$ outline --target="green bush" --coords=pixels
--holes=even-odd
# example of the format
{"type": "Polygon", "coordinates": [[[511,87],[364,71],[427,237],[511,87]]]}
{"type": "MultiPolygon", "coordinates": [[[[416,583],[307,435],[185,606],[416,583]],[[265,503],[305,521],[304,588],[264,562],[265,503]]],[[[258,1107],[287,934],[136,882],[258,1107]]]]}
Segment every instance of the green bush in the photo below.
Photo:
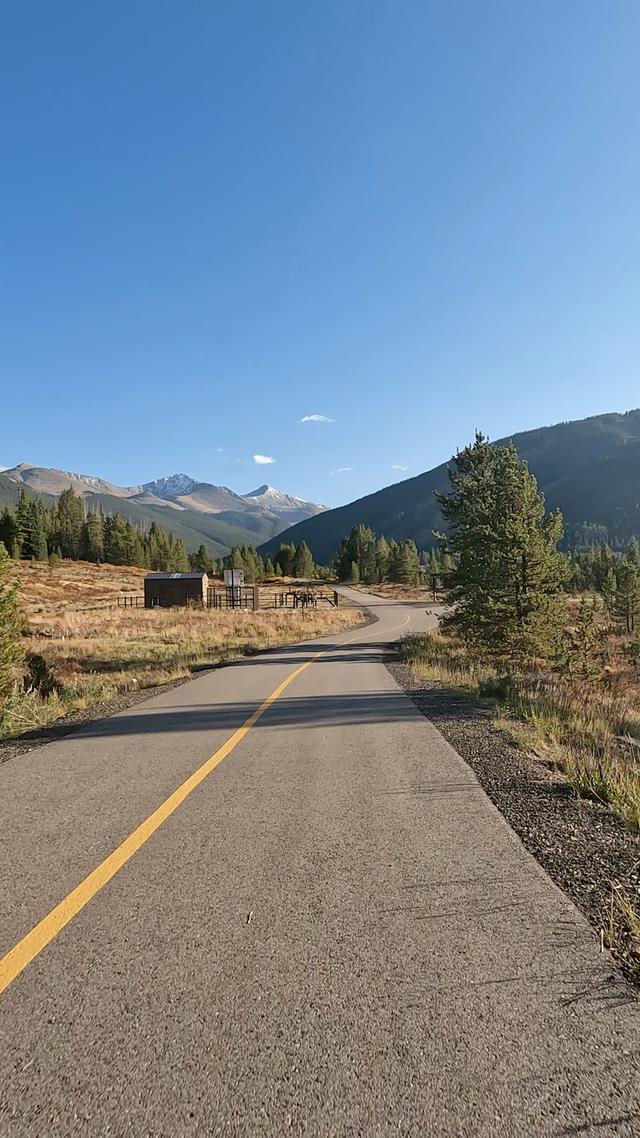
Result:
{"type": "Polygon", "coordinates": [[[515,682],[511,676],[507,675],[500,676],[491,676],[479,681],[479,695],[483,698],[489,698],[501,701],[508,700],[514,695],[516,688],[515,682]]]}

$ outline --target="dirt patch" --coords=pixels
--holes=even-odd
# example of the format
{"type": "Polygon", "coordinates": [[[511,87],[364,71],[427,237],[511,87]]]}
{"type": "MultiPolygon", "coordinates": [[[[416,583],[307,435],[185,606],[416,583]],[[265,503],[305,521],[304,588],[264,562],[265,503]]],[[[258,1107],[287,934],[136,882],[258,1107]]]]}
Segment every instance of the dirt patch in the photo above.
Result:
{"type": "MultiPolygon", "coordinates": [[[[640,846],[635,835],[604,805],[577,797],[558,773],[531,755],[521,750],[492,723],[490,714],[444,689],[420,680],[411,669],[396,658],[386,662],[389,671],[423,714],[428,717],[474,772],[483,788],[524,844],[555,882],[573,901],[598,931],[608,926],[612,884],[637,899],[640,893],[640,846]]],[[[635,963],[623,960],[619,962],[636,982],[640,981],[640,970],[635,963]]]]}

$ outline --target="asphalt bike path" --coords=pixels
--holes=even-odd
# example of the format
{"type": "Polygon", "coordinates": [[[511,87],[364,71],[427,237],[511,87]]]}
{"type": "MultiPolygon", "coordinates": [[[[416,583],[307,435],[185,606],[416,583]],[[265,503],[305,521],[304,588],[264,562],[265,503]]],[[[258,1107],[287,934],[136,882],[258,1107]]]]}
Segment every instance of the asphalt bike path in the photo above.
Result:
{"type": "Polygon", "coordinates": [[[366,628],[268,653],[213,672],[0,765],[0,1135],[563,1135],[636,1135],[640,1133],[639,1006],[600,948],[592,928],[529,855],[481,789],[470,769],[397,686],[384,665],[386,649],[398,636],[436,624],[423,607],[356,595],[379,619],[366,628]]]}

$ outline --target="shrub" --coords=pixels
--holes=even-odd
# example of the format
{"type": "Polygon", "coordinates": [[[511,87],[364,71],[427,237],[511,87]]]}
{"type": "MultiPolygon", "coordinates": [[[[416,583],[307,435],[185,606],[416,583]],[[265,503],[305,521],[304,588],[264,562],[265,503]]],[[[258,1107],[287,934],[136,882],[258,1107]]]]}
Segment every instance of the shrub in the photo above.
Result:
{"type": "Polygon", "coordinates": [[[22,620],[18,605],[18,587],[12,576],[12,563],[4,545],[0,541],[0,704],[8,697],[15,685],[18,666],[22,658],[23,652],[21,644],[22,620]]]}
{"type": "Polygon", "coordinates": [[[23,685],[25,692],[34,691],[44,699],[55,693],[60,694],[62,686],[56,679],[53,672],[42,655],[35,653],[28,653],[26,657],[27,672],[24,677],[23,685]]]}

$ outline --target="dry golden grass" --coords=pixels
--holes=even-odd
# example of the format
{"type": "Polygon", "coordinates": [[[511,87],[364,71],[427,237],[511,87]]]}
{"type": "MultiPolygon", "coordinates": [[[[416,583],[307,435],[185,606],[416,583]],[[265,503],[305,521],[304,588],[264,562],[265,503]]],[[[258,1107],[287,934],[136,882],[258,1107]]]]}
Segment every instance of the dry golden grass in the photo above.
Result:
{"type": "Polygon", "coordinates": [[[626,674],[620,661],[617,665],[622,671],[606,673],[600,682],[589,682],[551,672],[524,672],[508,679],[499,676],[492,667],[469,656],[464,647],[437,632],[406,638],[402,643],[403,658],[422,677],[457,689],[471,698],[489,700],[500,714],[499,724],[522,747],[553,763],[562,772],[578,794],[594,798],[609,805],[633,829],[640,830],[640,703],[637,698],[637,680],[626,674]]]}
{"type": "Polygon", "coordinates": [[[192,608],[154,609],[116,607],[118,595],[141,594],[145,570],[67,562],[55,567],[23,562],[16,566],[25,623],[24,651],[43,656],[60,689],[46,700],[34,693],[18,694],[6,707],[0,733],[13,735],[78,708],[105,701],[124,692],[150,687],[187,676],[193,671],[258,651],[356,627],[366,619],[362,610],[356,608],[276,609],[261,611],[223,611],[192,608]]]}
{"type": "Polygon", "coordinates": [[[23,561],[15,563],[15,571],[19,584],[23,610],[28,621],[38,623],[50,615],[114,604],[118,595],[142,594],[144,577],[147,571],[143,569],[77,562],[65,561],[54,567],[47,562],[32,562],[23,561]]]}

